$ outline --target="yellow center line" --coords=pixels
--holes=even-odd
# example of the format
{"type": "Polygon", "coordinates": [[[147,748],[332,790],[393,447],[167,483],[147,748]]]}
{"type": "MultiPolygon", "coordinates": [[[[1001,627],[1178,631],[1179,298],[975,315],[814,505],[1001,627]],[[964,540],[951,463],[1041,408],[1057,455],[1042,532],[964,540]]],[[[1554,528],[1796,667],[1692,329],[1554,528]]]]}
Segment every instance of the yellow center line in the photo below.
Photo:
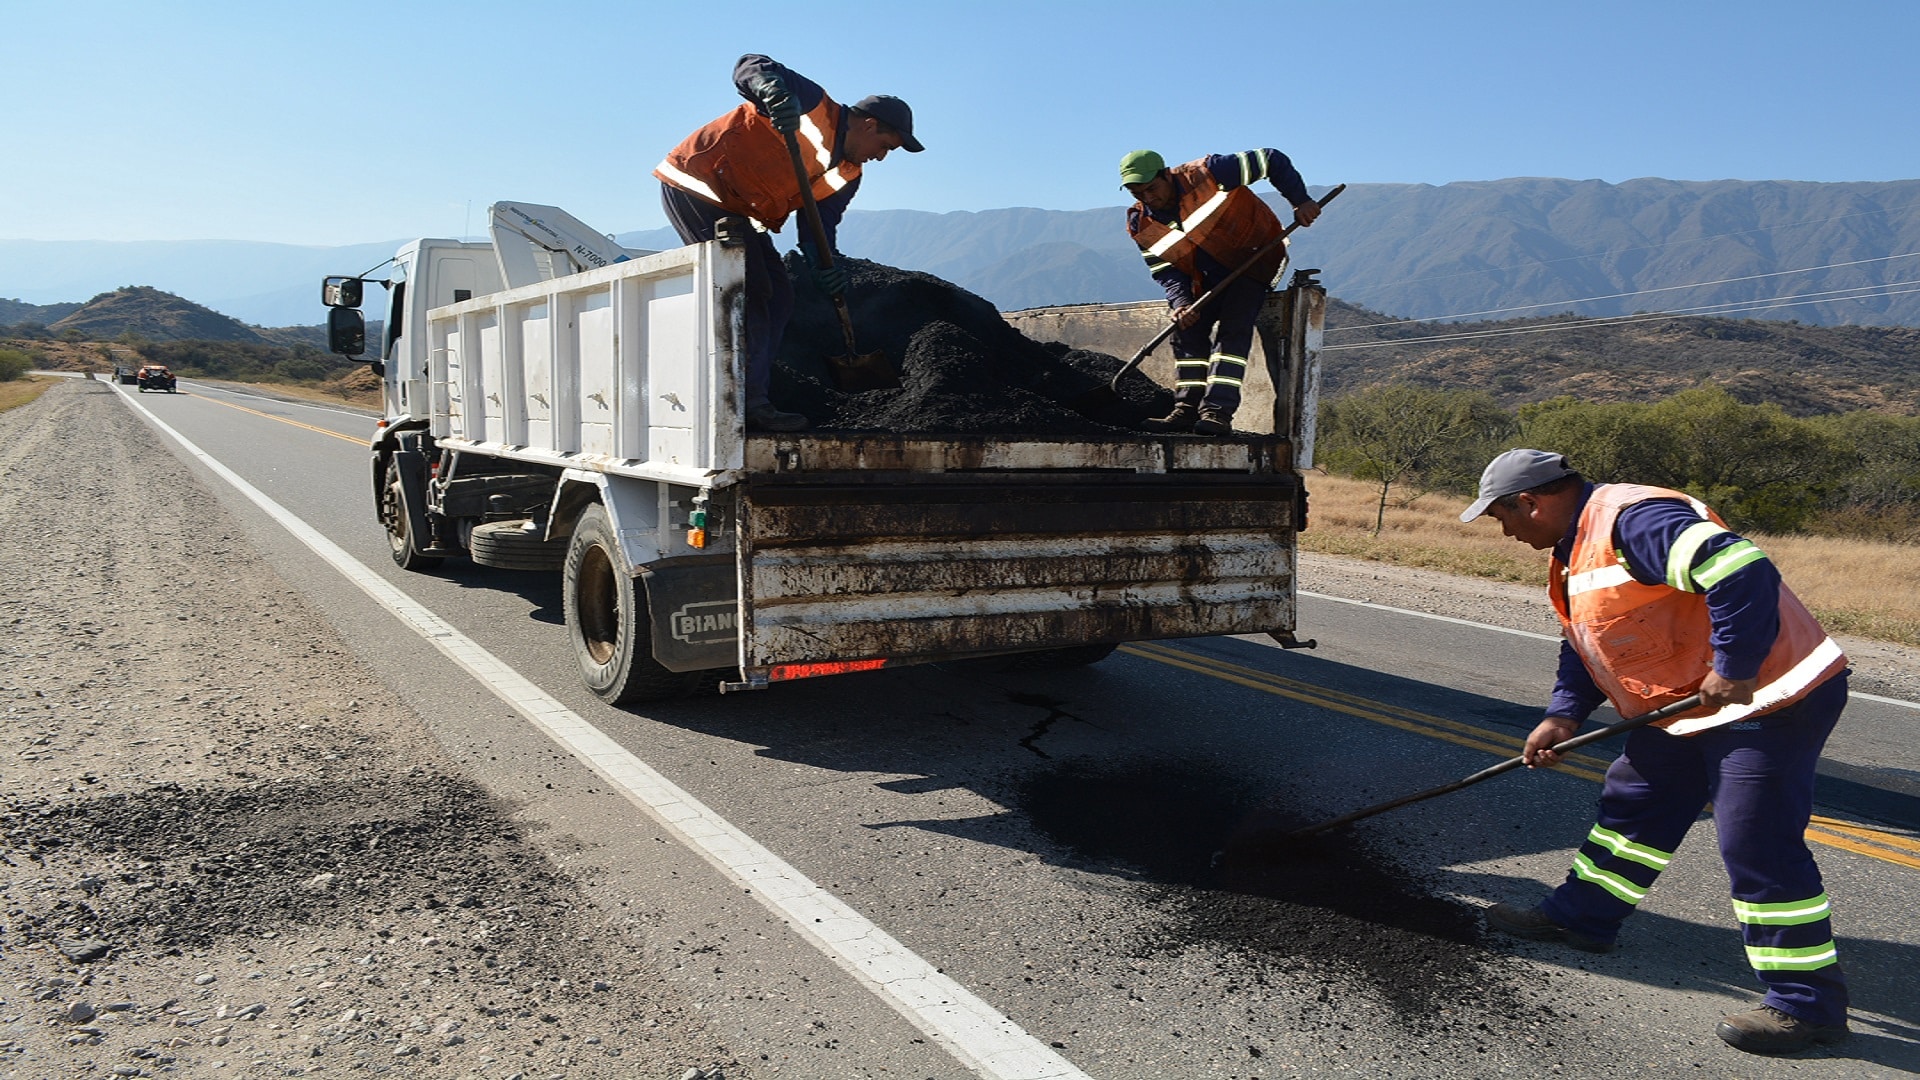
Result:
{"type": "Polygon", "coordinates": [[[364,446],[369,444],[370,439],[347,435],[327,429],[274,415],[219,399],[208,397],[203,394],[195,394],[199,399],[271,420],[330,436],[364,446]]]}
{"type": "Polygon", "coordinates": [[[1920,870],[1920,857],[1879,846],[1879,840],[1859,840],[1851,829],[1847,834],[1831,833],[1817,826],[1810,826],[1806,833],[1806,840],[1849,851],[1883,861],[1920,870]]]}
{"type": "MultiPolygon", "coordinates": [[[[1124,652],[1207,675],[1369,721],[1508,758],[1519,755],[1525,741],[1478,727],[1297,681],[1151,643],[1135,643],[1121,647],[1124,652]]],[[[1577,753],[1568,755],[1560,769],[1570,774],[1597,780],[1603,777],[1607,761],[1577,753]]]]}
{"type": "MultiPolygon", "coordinates": [[[[1509,758],[1518,755],[1525,741],[1468,724],[1430,715],[1151,642],[1137,642],[1120,646],[1121,652],[1401,730],[1509,758]]],[[[1920,870],[1920,839],[1824,816],[1815,816],[1805,835],[1808,841],[1920,870]]],[[[1603,782],[1608,761],[1576,752],[1567,756],[1558,771],[1595,782],[1603,782]]]]}

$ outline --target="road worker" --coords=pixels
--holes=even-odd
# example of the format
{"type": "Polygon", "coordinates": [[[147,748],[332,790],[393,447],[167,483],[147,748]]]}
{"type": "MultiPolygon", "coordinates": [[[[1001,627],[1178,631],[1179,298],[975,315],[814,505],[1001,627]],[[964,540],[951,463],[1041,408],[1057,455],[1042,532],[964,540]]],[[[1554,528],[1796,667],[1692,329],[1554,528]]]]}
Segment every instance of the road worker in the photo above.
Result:
{"type": "Polygon", "coordinates": [[[1816,762],[1847,701],[1847,659],[1786,585],[1767,556],[1700,502],[1681,492],[1649,486],[1588,483],[1560,454],[1515,448],[1490,462],[1462,522],[1487,514],[1513,539],[1552,554],[1549,592],[1565,633],[1548,715],[1527,738],[1522,756],[1529,767],[1551,767],[1561,760],[1550,747],[1569,738],[1603,699],[1631,718],[1700,692],[1702,709],[1634,730],[1606,774],[1598,821],[1579,848],[1565,882],[1534,908],[1497,903],[1485,915],[1490,926],[1511,935],[1596,952],[1611,952],[1622,922],[1636,909],[1704,807],[1710,803],[1749,962],[1767,992],[1759,1008],[1725,1017],[1715,1030],[1731,1046],[1754,1053],[1789,1053],[1846,1037],[1848,990],[1837,956],[1821,874],[1803,838],[1811,815],[1816,762]]]}
{"type": "Polygon", "coordinates": [[[1275,214],[1251,189],[1252,184],[1265,178],[1293,208],[1294,222],[1305,228],[1321,213],[1287,155],[1268,147],[1238,154],[1214,155],[1169,168],[1155,150],[1137,150],[1124,155],[1120,168],[1122,185],[1138,200],[1127,213],[1128,232],[1142,251],[1151,275],[1163,286],[1178,329],[1172,337],[1176,368],[1175,404],[1170,414],[1144,423],[1149,430],[1220,436],[1228,433],[1240,399],[1257,317],[1285,257],[1285,245],[1277,245],[1198,311],[1192,302],[1250,260],[1262,246],[1282,236],[1283,227],[1275,214]]]}
{"type": "MultiPolygon", "coordinates": [[[[666,215],[683,242],[690,244],[715,239],[746,244],[746,418],[748,429],[792,431],[809,427],[808,417],[775,408],[769,396],[773,362],[793,309],[793,289],[771,237],[804,202],[786,140],[787,133],[797,134],[830,248],[836,246],[837,226],[861,182],[863,165],[884,159],[892,150],[923,151],[914,133],[911,108],[896,96],[870,96],[847,108],[837,103],[815,82],[765,56],[750,53],[737,61],[733,83],[747,101],[686,137],[656,169],[666,215]]],[[[809,236],[801,244],[824,292],[837,296],[846,290],[846,274],[839,266],[822,267],[809,236]]]]}

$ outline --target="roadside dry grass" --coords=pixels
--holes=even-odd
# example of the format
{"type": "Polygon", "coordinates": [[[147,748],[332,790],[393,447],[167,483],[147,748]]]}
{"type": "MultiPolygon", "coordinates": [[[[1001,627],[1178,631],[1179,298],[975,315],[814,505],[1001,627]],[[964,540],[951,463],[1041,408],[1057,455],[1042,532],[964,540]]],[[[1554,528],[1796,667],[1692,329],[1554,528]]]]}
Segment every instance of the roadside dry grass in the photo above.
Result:
{"type": "Polygon", "coordinates": [[[295,382],[241,382],[233,380],[210,380],[201,381],[248,387],[258,392],[320,404],[340,405],[345,404],[360,406],[378,411],[382,405],[382,396],[376,382],[374,390],[346,386],[336,381],[315,384],[295,382]]]}
{"type": "Polygon", "coordinates": [[[53,385],[56,380],[52,377],[28,375],[18,379],[0,381],[0,413],[33,401],[53,385]]]}
{"type": "MultiPolygon", "coordinates": [[[[1468,501],[1435,493],[1421,496],[1409,505],[1389,505],[1380,536],[1372,536],[1378,489],[1366,482],[1316,472],[1309,475],[1310,528],[1300,536],[1303,550],[1545,587],[1546,557],[1502,536],[1498,526],[1486,519],[1463,525],[1457,520],[1468,501]]],[[[1920,544],[1899,544],[1831,538],[1750,535],[1768,553],[1792,587],[1830,631],[1920,646],[1920,544]]]]}

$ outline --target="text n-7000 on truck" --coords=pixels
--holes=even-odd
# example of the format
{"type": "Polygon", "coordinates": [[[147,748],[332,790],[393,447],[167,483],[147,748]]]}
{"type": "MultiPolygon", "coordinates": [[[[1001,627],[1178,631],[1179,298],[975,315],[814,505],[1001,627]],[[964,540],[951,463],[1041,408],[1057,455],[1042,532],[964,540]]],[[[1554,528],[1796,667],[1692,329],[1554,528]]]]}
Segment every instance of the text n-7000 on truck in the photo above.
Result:
{"type": "MultiPolygon", "coordinates": [[[[744,256],[716,241],[655,253],[628,252],[551,207],[496,203],[492,244],[423,238],[401,247],[385,280],[388,304],[375,367],[383,376],[386,412],[371,442],[373,502],[398,566],[428,571],[452,555],[500,569],[562,574],[566,628],[588,687],[615,704],[664,699],[716,681],[726,690],[899,665],[998,656],[1031,667],[1092,664],[1126,641],[1265,632],[1292,644],[1296,618],[1296,537],[1306,513],[1300,470],[1308,465],[1325,291],[1304,274],[1273,300],[1261,336],[1273,385],[1272,433],[1221,439],[1140,433],[1093,437],[747,431],[743,419],[744,256]]],[[[328,278],[324,288],[335,352],[363,353],[362,276],[328,278]]]]}

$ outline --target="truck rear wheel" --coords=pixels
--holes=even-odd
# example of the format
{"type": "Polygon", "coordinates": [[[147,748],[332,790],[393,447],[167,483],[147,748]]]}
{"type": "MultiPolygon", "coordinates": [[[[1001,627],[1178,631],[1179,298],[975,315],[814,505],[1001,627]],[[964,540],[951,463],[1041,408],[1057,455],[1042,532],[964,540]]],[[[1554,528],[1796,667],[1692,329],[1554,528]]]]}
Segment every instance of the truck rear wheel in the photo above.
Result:
{"type": "Polygon", "coordinates": [[[587,508],[576,524],[564,567],[564,612],[569,634],[586,686],[602,699],[615,705],[674,699],[694,690],[699,673],[672,672],[657,662],[651,654],[651,619],[639,595],[637,581],[627,567],[605,507],[596,504],[587,508]]]}

